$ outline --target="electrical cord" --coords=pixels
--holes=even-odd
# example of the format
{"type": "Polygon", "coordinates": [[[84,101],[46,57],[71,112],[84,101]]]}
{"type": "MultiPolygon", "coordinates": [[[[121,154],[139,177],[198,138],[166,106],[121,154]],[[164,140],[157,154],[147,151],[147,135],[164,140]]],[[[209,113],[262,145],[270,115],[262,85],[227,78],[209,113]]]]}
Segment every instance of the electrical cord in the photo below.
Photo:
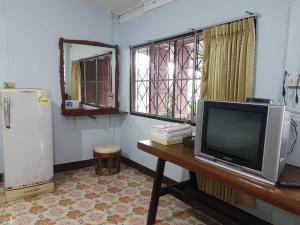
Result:
{"type": "Polygon", "coordinates": [[[299,101],[298,94],[298,90],[300,77],[300,73],[299,72],[298,76],[296,90],[296,94],[295,101],[297,105],[298,103],[298,99],[299,101]]]}
{"type": "Polygon", "coordinates": [[[287,105],[286,100],[286,91],[285,87],[286,77],[290,75],[289,74],[287,71],[285,71],[283,80],[282,91],[282,95],[284,100],[284,104],[287,105]]]}
{"type": "MultiPolygon", "coordinates": [[[[292,132],[292,135],[294,139],[293,143],[291,144],[291,148],[289,152],[287,153],[286,157],[288,157],[293,151],[297,141],[297,136],[298,136],[297,132],[297,128],[298,124],[296,123],[294,119],[291,119],[291,124],[290,128],[292,132]]],[[[279,186],[290,188],[295,188],[300,189],[300,183],[298,182],[292,182],[281,180],[279,180],[276,184],[279,186]]]]}
{"type": "Polygon", "coordinates": [[[294,119],[291,119],[291,133],[294,139],[291,145],[290,151],[287,153],[286,157],[288,157],[294,150],[295,144],[296,146],[298,136],[297,127],[298,125],[294,119]]]}

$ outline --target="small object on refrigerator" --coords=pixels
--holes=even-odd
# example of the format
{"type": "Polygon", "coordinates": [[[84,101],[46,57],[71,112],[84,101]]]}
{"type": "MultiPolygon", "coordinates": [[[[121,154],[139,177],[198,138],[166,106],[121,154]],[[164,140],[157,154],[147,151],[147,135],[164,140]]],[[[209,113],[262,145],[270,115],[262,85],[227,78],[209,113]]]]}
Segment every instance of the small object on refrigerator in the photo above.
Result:
{"type": "Polygon", "coordinates": [[[4,81],[4,88],[15,88],[16,86],[14,81],[4,81]]]}

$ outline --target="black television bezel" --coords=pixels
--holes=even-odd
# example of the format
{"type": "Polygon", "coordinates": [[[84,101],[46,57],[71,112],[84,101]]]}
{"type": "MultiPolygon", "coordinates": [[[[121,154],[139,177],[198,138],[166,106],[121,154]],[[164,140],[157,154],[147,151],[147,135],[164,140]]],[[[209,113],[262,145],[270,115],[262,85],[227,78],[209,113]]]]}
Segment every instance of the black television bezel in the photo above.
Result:
{"type": "Polygon", "coordinates": [[[264,105],[242,103],[220,102],[208,101],[204,101],[203,118],[202,130],[201,145],[201,153],[208,155],[220,160],[228,163],[245,167],[260,171],[262,170],[262,166],[264,149],[266,129],[268,112],[268,106],[264,105]],[[256,162],[255,162],[237,157],[236,156],[217,151],[206,147],[206,142],[207,132],[206,132],[208,124],[208,113],[210,108],[223,109],[234,110],[232,111],[249,112],[258,113],[262,115],[261,118],[261,123],[259,139],[258,151],[257,158],[256,162]]]}

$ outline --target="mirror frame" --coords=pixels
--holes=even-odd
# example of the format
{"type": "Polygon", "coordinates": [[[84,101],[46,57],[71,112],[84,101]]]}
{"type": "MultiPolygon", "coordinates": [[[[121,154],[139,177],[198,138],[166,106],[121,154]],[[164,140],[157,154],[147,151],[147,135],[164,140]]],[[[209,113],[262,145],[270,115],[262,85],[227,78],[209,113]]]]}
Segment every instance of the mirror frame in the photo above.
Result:
{"type": "Polygon", "coordinates": [[[120,77],[119,70],[119,49],[118,45],[112,45],[94,41],[80,40],[64,39],[62,36],[59,40],[60,58],[60,75],[61,97],[61,110],[63,115],[68,116],[91,116],[95,115],[114,114],[120,114],[119,107],[119,75],[120,77]],[[66,109],[65,104],[65,96],[64,73],[64,43],[77,44],[102,47],[110,48],[114,48],[115,50],[116,63],[115,74],[115,106],[114,108],[106,107],[108,108],[92,109],[93,110],[85,109],[66,109]]]}

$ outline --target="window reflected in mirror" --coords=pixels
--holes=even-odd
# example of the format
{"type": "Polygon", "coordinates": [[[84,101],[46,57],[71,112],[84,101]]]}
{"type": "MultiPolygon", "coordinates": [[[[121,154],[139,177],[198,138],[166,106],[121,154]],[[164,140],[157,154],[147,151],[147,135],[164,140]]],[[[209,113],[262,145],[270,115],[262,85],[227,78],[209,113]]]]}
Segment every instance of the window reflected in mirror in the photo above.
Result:
{"type": "Polygon", "coordinates": [[[115,107],[114,95],[115,85],[116,52],[114,48],[101,47],[88,45],[69,43],[64,43],[63,47],[64,49],[64,77],[65,99],[65,109],[86,109],[90,110],[104,108],[111,108],[115,107]]]}

